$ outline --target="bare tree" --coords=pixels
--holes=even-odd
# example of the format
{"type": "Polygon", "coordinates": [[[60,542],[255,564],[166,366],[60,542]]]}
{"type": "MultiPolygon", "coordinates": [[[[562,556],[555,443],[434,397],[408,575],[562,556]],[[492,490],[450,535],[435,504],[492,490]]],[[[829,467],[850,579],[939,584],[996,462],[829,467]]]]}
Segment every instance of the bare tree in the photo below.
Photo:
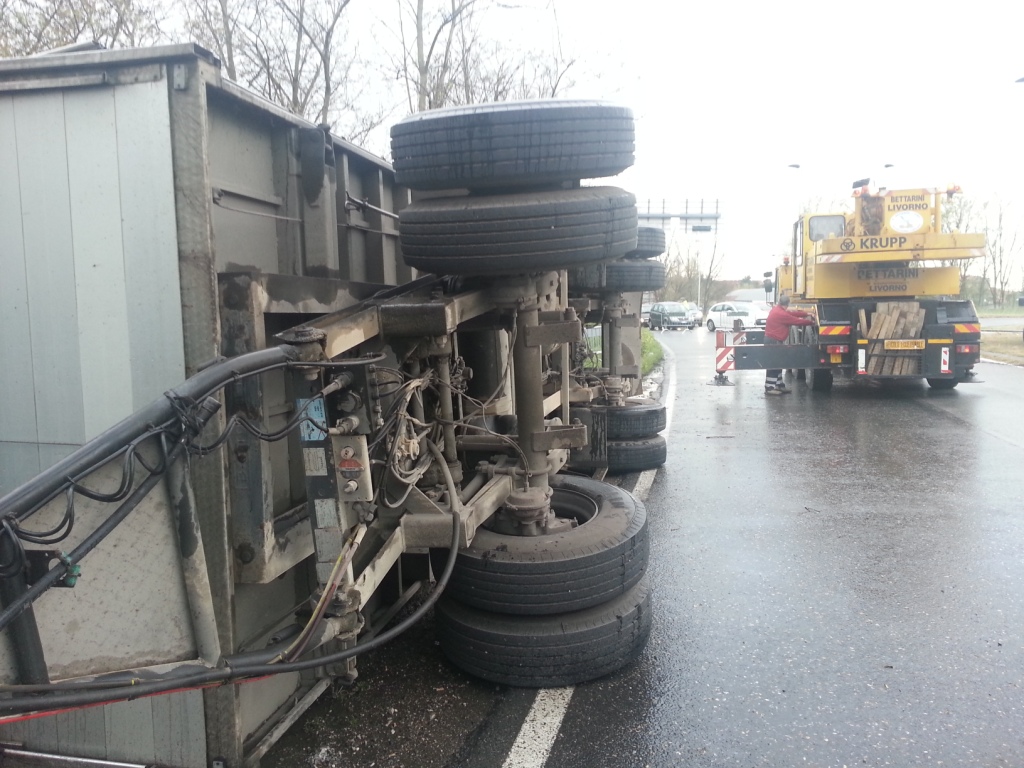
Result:
{"type": "Polygon", "coordinates": [[[238,78],[235,62],[235,42],[240,33],[239,27],[242,17],[244,0],[191,0],[183,5],[185,16],[185,26],[189,37],[213,52],[223,63],[227,77],[235,82],[238,78]]]}
{"type": "Polygon", "coordinates": [[[97,42],[108,48],[150,45],[164,39],[162,28],[164,21],[162,10],[157,3],[138,0],[1,0],[0,5],[0,57],[8,57],[30,55],[79,42],[97,42]]]}
{"type": "Polygon", "coordinates": [[[446,0],[442,5],[432,4],[430,8],[425,0],[397,0],[398,22],[398,34],[402,49],[398,57],[400,75],[404,82],[409,110],[415,112],[443,106],[457,100],[450,93],[457,87],[459,70],[465,65],[464,73],[469,70],[467,62],[456,60],[455,48],[457,40],[461,41],[461,48],[467,57],[476,41],[475,27],[471,18],[474,8],[480,0],[446,0]]]}
{"type": "Polygon", "coordinates": [[[344,68],[333,57],[336,32],[344,10],[352,0],[253,0],[250,12],[245,20],[240,53],[236,60],[238,78],[257,92],[293,112],[319,123],[325,123],[331,110],[332,100],[340,87],[339,79],[344,68]]]}
{"type": "MultiPolygon", "coordinates": [[[[978,206],[975,200],[964,195],[950,195],[944,201],[940,201],[942,208],[942,232],[946,233],[963,232],[970,232],[976,228],[978,216],[977,211],[978,206]]],[[[947,266],[958,266],[960,277],[961,295],[966,297],[967,276],[974,264],[975,259],[961,259],[942,263],[947,266]]]]}
{"type": "Polygon", "coordinates": [[[344,13],[352,0],[187,0],[187,30],[198,41],[212,50],[224,63],[226,75],[295,114],[316,123],[331,125],[335,133],[360,144],[386,118],[383,109],[366,109],[363,86],[370,79],[356,76],[355,71],[362,65],[357,52],[344,33],[344,13]]]}
{"type": "Polygon", "coordinates": [[[716,236],[712,243],[711,253],[707,261],[706,268],[701,277],[701,287],[700,296],[704,306],[709,306],[717,300],[718,294],[716,290],[718,280],[724,261],[725,255],[717,251],[718,242],[716,236]]]}
{"type": "Polygon", "coordinates": [[[502,8],[489,0],[445,0],[441,3],[424,0],[397,0],[396,36],[401,50],[392,59],[394,70],[404,85],[408,109],[413,112],[453,105],[517,99],[555,97],[570,86],[569,73],[576,61],[562,54],[560,43],[553,52],[512,50],[499,41],[487,38],[481,31],[481,14],[501,12],[502,8]]]}
{"type": "Polygon", "coordinates": [[[984,208],[988,214],[985,228],[986,242],[985,271],[990,280],[990,292],[993,305],[1000,308],[1004,305],[1012,277],[1015,271],[1022,248],[1018,232],[1007,228],[1006,205],[1000,200],[990,206],[986,203],[984,208]]]}
{"type": "Polygon", "coordinates": [[[669,241],[665,257],[666,271],[666,283],[664,288],[658,292],[658,298],[673,300],[679,299],[696,300],[700,293],[700,253],[699,248],[695,248],[693,243],[687,240],[684,248],[674,234],[669,241]]]}

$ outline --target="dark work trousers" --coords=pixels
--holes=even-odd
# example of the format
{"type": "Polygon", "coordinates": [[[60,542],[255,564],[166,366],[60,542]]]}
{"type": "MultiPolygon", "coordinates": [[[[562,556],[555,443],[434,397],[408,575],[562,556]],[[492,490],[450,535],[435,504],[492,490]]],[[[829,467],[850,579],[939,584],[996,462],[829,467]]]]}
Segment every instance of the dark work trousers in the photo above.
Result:
{"type": "MultiPolygon", "coordinates": [[[[765,390],[782,388],[783,384],[783,373],[782,369],[766,369],[765,390]]],[[[766,335],[764,341],[765,346],[772,345],[780,345],[786,342],[777,340],[766,335]]]]}

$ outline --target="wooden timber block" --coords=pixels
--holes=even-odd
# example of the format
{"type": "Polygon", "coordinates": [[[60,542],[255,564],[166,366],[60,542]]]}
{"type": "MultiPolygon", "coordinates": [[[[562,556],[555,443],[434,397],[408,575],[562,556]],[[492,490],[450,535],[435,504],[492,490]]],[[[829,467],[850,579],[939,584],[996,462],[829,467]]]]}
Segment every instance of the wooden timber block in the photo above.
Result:
{"type": "Polygon", "coordinates": [[[901,315],[900,310],[888,312],[886,320],[882,328],[880,336],[883,339],[892,338],[893,331],[901,315]]]}
{"type": "Polygon", "coordinates": [[[898,318],[893,330],[891,338],[898,339],[903,339],[908,317],[905,312],[901,311],[898,316],[898,318]]]}

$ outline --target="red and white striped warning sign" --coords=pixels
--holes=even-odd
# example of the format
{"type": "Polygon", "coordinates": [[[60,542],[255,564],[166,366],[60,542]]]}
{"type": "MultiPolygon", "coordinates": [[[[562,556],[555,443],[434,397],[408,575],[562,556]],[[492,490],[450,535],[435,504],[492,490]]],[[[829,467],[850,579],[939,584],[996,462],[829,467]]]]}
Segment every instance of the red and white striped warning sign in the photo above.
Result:
{"type": "Polygon", "coordinates": [[[730,331],[719,329],[716,332],[716,348],[731,347],[746,344],[746,331],[730,331]]]}
{"type": "Polygon", "coordinates": [[[735,370],[734,347],[722,347],[717,349],[716,360],[716,372],[721,373],[730,370],[735,370]]]}

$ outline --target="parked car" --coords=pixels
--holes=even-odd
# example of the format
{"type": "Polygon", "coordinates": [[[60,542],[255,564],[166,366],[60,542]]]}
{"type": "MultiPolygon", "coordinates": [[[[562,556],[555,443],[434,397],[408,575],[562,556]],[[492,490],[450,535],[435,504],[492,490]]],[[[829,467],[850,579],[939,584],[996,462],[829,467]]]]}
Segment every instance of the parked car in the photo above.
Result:
{"type": "Polygon", "coordinates": [[[650,311],[651,305],[647,304],[643,304],[641,307],[640,317],[641,327],[649,327],[650,311]]]}
{"type": "Polygon", "coordinates": [[[742,320],[742,328],[747,329],[764,328],[770,308],[767,303],[761,302],[733,301],[715,303],[708,311],[705,324],[709,331],[714,331],[718,329],[733,330],[737,319],[742,320]]]}
{"type": "Polygon", "coordinates": [[[687,305],[681,302],[658,302],[651,308],[649,324],[652,330],[661,329],[694,328],[695,324],[691,318],[687,305]]]}
{"type": "Polygon", "coordinates": [[[703,325],[703,311],[695,304],[688,304],[688,316],[690,317],[693,327],[697,327],[703,325]]]}

